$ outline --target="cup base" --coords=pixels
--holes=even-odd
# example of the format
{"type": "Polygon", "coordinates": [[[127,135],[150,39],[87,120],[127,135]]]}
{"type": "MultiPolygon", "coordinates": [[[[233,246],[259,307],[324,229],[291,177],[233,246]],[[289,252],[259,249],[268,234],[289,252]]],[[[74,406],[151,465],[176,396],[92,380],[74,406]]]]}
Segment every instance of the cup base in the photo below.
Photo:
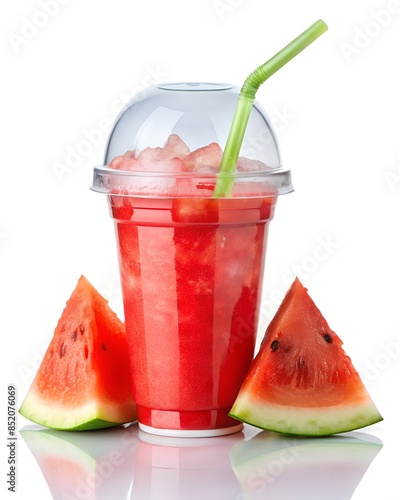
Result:
{"type": "Polygon", "coordinates": [[[229,427],[212,429],[194,430],[169,429],[161,428],[157,428],[146,425],[139,422],[138,425],[140,430],[150,434],[162,436],[175,437],[184,437],[193,438],[197,437],[201,438],[208,437],[214,437],[228,435],[236,433],[242,431],[244,427],[242,423],[229,427]]]}
{"type": "Polygon", "coordinates": [[[136,404],[137,418],[139,424],[139,428],[146,432],[159,435],[168,436],[206,437],[213,436],[221,436],[238,432],[243,429],[242,423],[228,415],[230,408],[221,408],[201,410],[175,410],[155,409],[136,404]]]}

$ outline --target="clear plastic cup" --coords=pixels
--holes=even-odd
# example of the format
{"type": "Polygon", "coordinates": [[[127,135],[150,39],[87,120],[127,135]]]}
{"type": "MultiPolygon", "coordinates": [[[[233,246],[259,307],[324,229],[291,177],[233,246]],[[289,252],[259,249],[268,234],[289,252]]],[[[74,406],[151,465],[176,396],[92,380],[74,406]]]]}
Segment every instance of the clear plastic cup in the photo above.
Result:
{"type": "Polygon", "coordinates": [[[268,117],[256,100],[253,105],[235,172],[232,191],[229,196],[215,197],[214,191],[218,174],[217,161],[226,142],[240,89],[231,85],[202,83],[179,83],[153,86],[131,102],[118,118],[110,135],[103,166],[95,167],[92,190],[107,194],[110,211],[115,223],[125,318],[132,372],[133,394],[137,406],[139,427],[146,432],[172,436],[215,436],[233,433],[242,429],[242,424],[228,415],[253,358],[257,331],[269,224],[273,217],[278,196],[292,191],[290,171],[282,168],[276,139],[268,117]],[[165,153],[171,141],[176,147],[177,135],[187,148],[178,141],[177,157],[174,152],[165,153]],[[118,164],[112,159],[131,150],[118,164]]]}

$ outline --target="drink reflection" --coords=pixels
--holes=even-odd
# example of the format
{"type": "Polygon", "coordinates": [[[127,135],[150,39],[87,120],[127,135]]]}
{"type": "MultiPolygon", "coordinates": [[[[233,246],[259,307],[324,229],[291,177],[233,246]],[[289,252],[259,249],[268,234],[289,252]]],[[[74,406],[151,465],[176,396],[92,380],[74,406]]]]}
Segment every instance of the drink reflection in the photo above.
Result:
{"type": "Polygon", "coordinates": [[[133,483],[131,499],[161,500],[216,500],[235,499],[241,494],[239,484],[231,467],[229,453],[233,446],[243,441],[244,437],[243,433],[238,433],[227,436],[206,438],[181,438],[161,437],[138,431],[139,443],[135,463],[135,479],[133,483]]]}

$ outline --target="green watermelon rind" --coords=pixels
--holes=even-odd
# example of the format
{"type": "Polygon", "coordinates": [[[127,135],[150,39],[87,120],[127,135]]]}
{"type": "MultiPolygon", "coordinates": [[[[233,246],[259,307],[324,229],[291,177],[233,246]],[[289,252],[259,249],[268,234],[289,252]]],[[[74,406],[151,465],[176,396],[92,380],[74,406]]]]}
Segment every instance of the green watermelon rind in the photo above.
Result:
{"type": "Polygon", "coordinates": [[[80,431],[101,429],[118,426],[130,422],[127,416],[132,414],[132,401],[128,400],[125,405],[120,403],[114,404],[97,399],[88,402],[75,408],[58,403],[54,403],[51,405],[46,401],[35,391],[31,390],[27,395],[20,408],[19,413],[26,418],[38,424],[57,430],[63,430],[80,431]]]}
{"type": "MultiPolygon", "coordinates": [[[[116,426],[121,425],[120,423],[110,422],[101,419],[95,418],[94,419],[72,428],[67,430],[76,431],[81,431],[94,430],[103,429],[116,426]]],[[[58,430],[65,430],[63,429],[55,429],[58,430]]]]}
{"type": "Polygon", "coordinates": [[[243,392],[237,398],[229,414],[233,418],[264,430],[274,431],[285,434],[304,436],[327,436],[359,429],[379,422],[383,419],[371,398],[366,397],[364,401],[360,401],[354,404],[341,405],[329,407],[292,407],[274,404],[269,402],[260,401],[243,392]]]}

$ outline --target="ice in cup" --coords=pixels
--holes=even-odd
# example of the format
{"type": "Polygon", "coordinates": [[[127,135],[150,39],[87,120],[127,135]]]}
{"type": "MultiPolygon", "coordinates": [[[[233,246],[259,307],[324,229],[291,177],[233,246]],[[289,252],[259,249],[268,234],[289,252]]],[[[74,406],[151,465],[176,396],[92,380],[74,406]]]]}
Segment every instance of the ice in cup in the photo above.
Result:
{"type": "Polygon", "coordinates": [[[227,415],[253,358],[258,324],[269,223],[273,219],[277,196],[292,191],[290,171],[281,168],[278,147],[268,118],[257,101],[253,106],[234,176],[233,188],[228,196],[215,196],[215,188],[223,152],[240,90],[232,85],[183,83],[154,86],[148,89],[144,99],[132,101],[119,117],[110,136],[103,166],[95,168],[92,189],[106,194],[115,224],[125,317],[132,371],[133,395],[137,406],[139,426],[143,430],[164,435],[205,436],[229,434],[242,429],[242,424],[227,415]]]}

